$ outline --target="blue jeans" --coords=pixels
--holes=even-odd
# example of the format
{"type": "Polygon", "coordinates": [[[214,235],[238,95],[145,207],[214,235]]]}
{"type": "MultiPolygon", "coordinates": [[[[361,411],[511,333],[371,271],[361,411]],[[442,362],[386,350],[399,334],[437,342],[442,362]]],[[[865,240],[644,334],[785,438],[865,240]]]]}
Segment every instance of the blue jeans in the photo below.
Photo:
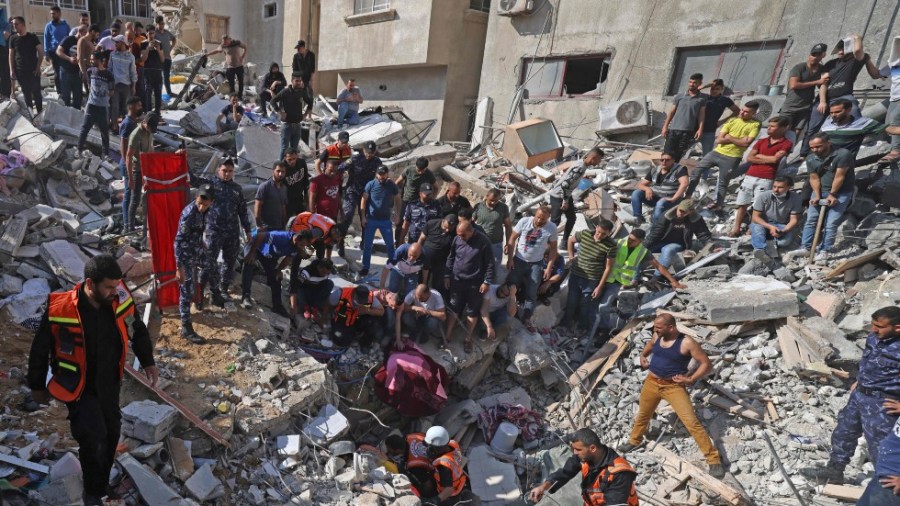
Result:
{"type": "Polygon", "coordinates": [[[279,159],[284,159],[286,151],[290,148],[297,149],[298,146],[301,139],[301,123],[289,123],[285,122],[282,126],[281,131],[281,149],[279,159]]]}
{"type": "Polygon", "coordinates": [[[441,320],[429,315],[420,315],[410,312],[404,312],[402,318],[403,331],[417,341],[421,338],[421,342],[425,342],[432,337],[443,337],[443,326],[441,320]]]}
{"type": "Polygon", "coordinates": [[[394,245],[392,225],[390,219],[378,220],[371,218],[367,218],[365,227],[363,231],[363,244],[362,269],[367,270],[370,268],[374,237],[377,229],[381,234],[385,242],[387,249],[388,258],[393,258],[395,250],[394,245]]]}
{"type": "Polygon", "coordinates": [[[173,94],[171,88],[170,81],[170,77],[173,60],[171,59],[165,59],[163,63],[163,75],[164,77],[163,82],[167,93],[171,98],[173,94]]]}
{"type": "MultiPolygon", "coordinates": [[[[770,232],[763,226],[752,222],[750,225],[751,240],[751,244],[754,250],[765,250],[767,241],[772,238],[770,232]]],[[[796,231],[796,227],[775,240],[776,246],[782,248],[789,246],[793,241],[796,231]]],[[[780,230],[783,230],[786,225],[784,224],[770,223],[780,230]]]]}
{"type": "Polygon", "coordinates": [[[127,178],[127,171],[124,160],[119,162],[119,167],[122,177],[125,182],[122,205],[122,219],[123,227],[125,227],[129,224],[128,215],[132,192],[129,186],[127,178]]]}
{"type": "Polygon", "coordinates": [[[360,123],[360,118],[357,111],[350,111],[350,104],[346,102],[339,103],[338,112],[338,125],[356,125],[360,123]]]}
{"type": "Polygon", "coordinates": [[[489,312],[489,318],[491,323],[494,327],[498,327],[506,323],[509,319],[509,314],[506,307],[505,307],[489,312]]]}
{"type": "Polygon", "coordinates": [[[322,310],[327,302],[331,292],[334,287],[334,282],[330,279],[326,279],[317,284],[302,284],[296,289],[297,305],[297,309],[302,314],[306,305],[322,310]]]}
{"type": "Polygon", "coordinates": [[[702,148],[702,155],[705,155],[714,149],[715,147],[716,131],[710,132],[702,132],[700,140],[702,148]]]}
{"type": "Polygon", "coordinates": [[[855,506],[900,506],[900,496],[894,494],[892,489],[883,488],[877,475],[870,482],[855,506]]]}
{"type": "Polygon", "coordinates": [[[100,130],[102,146],[102,156],[108,156],[109,146],[109,129],[107,128],[108,118],[108,108],[88,104],[86,108],[80,131],[78,142],[78,150],[80,151],[84,149],[88,134],[94,125],[100,130]]]}
{"type": "Polygon", "coordinates": [[[608,331],[618,327],[622,323],[621,318],[616,311],[616,306],[617,296],[621,288],[620,283],[606,283],[598,300],[595,304],[595,313],[592,326],[589,334],[587,338],[592,339],[598,330],[601,329],[608,331]]]}
{"type": "Polygon", "coordinates": [[[492,243],[491,248],[495,263],[495,268],[502,265],[502,261],[503,249],[504,244],[502,241],[498,243],[492,243]]]}
{"type": "MultiPolygon", "coordinates": [[[[844,215],[849,206],[852,195],[849,192],[844,194],[837,194],[837,202],[832,206],[828,208],[824,228],[824,237],[821,243],[818,247],[820,251],[830,251],[835,245],[837,229],[843,221],[844,215]]],[[[807,215],[802,234],[802,246],[807,249],[811,248],[820,211],[820,206],[811,203],[807,211],[807,215]]],[[[821,199],[828,197],[828,192],[822,192],[821,199]]]]}
{"type": "Polygon", "coordinates": [[[530,318],[534,308],[534,304],[536,299],[539,286],[542,280],[542,275],[541,262],[526,262],[515,255],[513,269],[507,278],[509,282],[513,283],[520,286],[524,284],[525,301],[523,307],[523,315],[525,319],[530,318]]]}
{"type": "Polygon", "coordinates": [[[388,274],[387,287],[391,292],[397,293],[399,298],[403,298],[411,291],[416,288],[420,278],[419,273],[403,275],[393,269],[390,269],[388,274]]]}
{"type": "MultiPolygon", "coordinates": [[[[685,250],[683,245],[676,243],[669,243],[671,244],[659,245],[655,245],[650,251],[654,253],[661,253],[658,262],[668,269],[673,263],[677,254],[685,250]]],[[[659,271],[654,271],[654,276],[658,276],[660,275],[659,271]]]]}
{"type": "Polygon", "coordinates": [[[71,71],[61,68],[60,73],[61,83],[60,81],[61,94],[61,98],[66,105],[77,109],[81,109],[83,96],[83,90],[81,76],[79,70],[71,71]]]}
{"type": "Polygon", "coordinates": [[[635,218],[642,219],[643,215],[642,205],[645,204],[655,207],[651,219],[656,220],[661,216],[669,209],[677,205],[681,199],[674,201],[668,201],[655,194],[651,199],[647,199],[644,191],[640,189],[635,189],[631,197],[632,213],[635,218]]]}
{"type": "Polygon", "coordinates": [[[592,300],[591,296],[593,291],[597,286],[597,282],[583,277],[573,272],[569,275],[568,294],[564,315],[563,325],[572,326],[579,326],[582,328],[587,328],[590,322],[594,321],[594,314],[597,307],[597,301],[592,300]]]}

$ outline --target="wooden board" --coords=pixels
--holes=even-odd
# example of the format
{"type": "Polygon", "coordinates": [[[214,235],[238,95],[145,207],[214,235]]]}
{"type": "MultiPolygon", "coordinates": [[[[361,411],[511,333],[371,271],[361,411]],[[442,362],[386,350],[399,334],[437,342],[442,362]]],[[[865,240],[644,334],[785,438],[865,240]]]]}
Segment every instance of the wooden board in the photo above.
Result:
{"type": "Polygon", "coordinates": [[[826,275],[825,279],[832,279],[841,275],[848,270],[865,264],[880,258],[881,255],[885,252],[885,248],[880,248],[844,261],[826,275]]]}
{"type": "Polygon", "coordinates": [[[827,484],[822,491],[822,495],[835,498],[852,501],[857,501],[862,496],[864,489],[863,487],[848,486],[844,485],[827,484]]]}
{"type": "Polygon", "coordinates": [[[704,399],[705,402],[724,410],[732,414],[738,415],[749,419],[759,421],[764,417],[760,413],[745,407],[734,401],[722,395],[709,394],[704,399]]]}
{"type": "Polygon", "coordinates": [[[668,475],[676,477],[686,473],[699,485],[708,491],[717,495],[728,504],[735,506],[749,505],[749,500],[743,492],[711,476],[699,467],[683,459],[661,445],[657,444],[652,452],[668,475]]]}
{"type": "Polygon", "coordinates": [[[576,386],[589,378],[595,372],[606,363],[608,358],[617,350],[620,339],[623,335],[627,337],[638,324],[638,320],[632,320],[615,336],[607,342],[575,371],[568,379],[569,385],[576,386]]]}
{"type": "MultiPolygon", "coordinates": [[[[571,418],[576,418],[588,403],[593,393],[604,377],[615,364],[621,355],[628,347],[631,331],[627,326],[609,342],[614,343],[616,347],[607,359],[587,393],[583,398],[581,402],[572,406],[570,412],[571,418]]],[[[639,320],[634,320],[631,322],[636,324],[639,320]]]]}

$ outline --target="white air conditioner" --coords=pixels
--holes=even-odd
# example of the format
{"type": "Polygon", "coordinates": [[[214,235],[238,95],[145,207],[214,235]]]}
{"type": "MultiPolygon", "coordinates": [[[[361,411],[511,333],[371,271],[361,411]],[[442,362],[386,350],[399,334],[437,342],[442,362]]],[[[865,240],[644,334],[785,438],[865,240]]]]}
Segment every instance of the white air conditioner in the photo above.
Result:
{"type": "Polygon", "coordinates": [[[511,17],[513,16],[526,15],[531,14],[534,10],[535,4],[535,0],[499,0],[497,10],[498,8],[498,15],[511,17]]]}
{"type": "Polygon", "coordinates": [[[647,97],[643,96],[627,100],[615,102],[605,105],[599,107],[599,131],[619,133],[643,130],[650,126],[650,118],[647,97]]]}
{"type": "Polygon", "coordinates": [[[763,95],[744,96],[740,104],[743,105],[751,101],[757,101],[759,104],[759,108],[754,118],[764,124],[766,123],[769,118],[775,116],[782,106],[786,98],[784,95],[773,96],[763,95]]]}

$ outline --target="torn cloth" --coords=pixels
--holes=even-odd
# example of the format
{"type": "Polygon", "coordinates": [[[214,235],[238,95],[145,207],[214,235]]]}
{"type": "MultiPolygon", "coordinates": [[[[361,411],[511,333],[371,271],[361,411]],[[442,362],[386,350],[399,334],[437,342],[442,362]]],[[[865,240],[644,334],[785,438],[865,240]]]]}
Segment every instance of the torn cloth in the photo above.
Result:
{"type": "Polygon", "coordinates": [[[537,439],[543,430],[542,418],[538,413],[528,409],[521,405],[500,404],[483,410],[478,417],[478,425],[482,429],[485,441],[491,441],[501,422],[507,421],[519,428],[524,441],[531,441],[537,439]]]}
{"type": "Polygon", "coordinates": [[[415,418],[435,414],[444,406],[448,397],[446,387],[449,383],[449,378],[445,370],[413,343],[407,343],[403,349],[395,351],[388,356],[384,365],[375,373],[375,393],[383,402],[396,408],[401,415],[415,418]]]}

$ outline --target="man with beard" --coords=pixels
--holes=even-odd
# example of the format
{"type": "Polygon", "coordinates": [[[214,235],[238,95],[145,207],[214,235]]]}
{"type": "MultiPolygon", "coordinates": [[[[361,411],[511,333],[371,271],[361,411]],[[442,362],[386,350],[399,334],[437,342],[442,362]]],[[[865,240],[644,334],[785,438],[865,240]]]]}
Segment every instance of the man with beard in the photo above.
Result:
{"type": "Polygon", "coordinates": [[[295,216],[300,213],[307,210],[308,191],[310,182],[309,171],[305,160],[300,158],[298,150],[290,147],[286,152],[283,161],[286,170],[284,182],[287,189],[287,216],[295,216]]]}
{"type": "Polygon", "coordinates": [[[287,168],[283,162],[277,162],[273,170],[273,177],[259,185],[255,198],[254,211],[257,228],[265,228],[272,230],[282,230],[287,222],[287,191],[284,181],[287,168]]]}
{"type": "Polygon", "coordinates": [[[782,176],[775,179],[771,190],[763,192],[754,199],[752,221],[750,225],[751,241],[755,256],[768,264],[771,260],[766,252],[768,240],[772,239],[777,247],[788,247],[792,242],[799,228],[802,211],[802,204],[800,195],[791,191],[793,180],[787,176],[782,176]]]}
{"type": "Polygon", "coordinates": [[[148,330],[137,314],[131,293],[122,281],[123,274],[112,255],[97,255],[85,263],[84,280],[69,291],[52,293],[30,351],[27,379],[33,401],[47,405],[51,396],[67,405],[73,438],[79,443],[79,459],[83,473],[84,503],[88,505],[100,505],[108,490],[108,480],[120,434],[121,423],[119,393],[130,339],[134,351],[151,385],[155,386],[158,380],[158,372],[153,359],[153,347],[148,330]],[[46,381],[48,368],[52,374],[50,381],[46,381]]]}

